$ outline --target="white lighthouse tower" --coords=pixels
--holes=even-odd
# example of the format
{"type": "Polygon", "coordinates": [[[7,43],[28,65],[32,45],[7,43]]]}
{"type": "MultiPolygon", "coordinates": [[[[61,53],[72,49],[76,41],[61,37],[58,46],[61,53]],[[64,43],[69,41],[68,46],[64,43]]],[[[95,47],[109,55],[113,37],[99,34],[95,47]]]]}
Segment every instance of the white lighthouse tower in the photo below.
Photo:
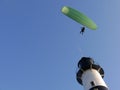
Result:
{"type": "Polygon", "coordinates": [[[88,57],[82,57],[80,61],[78,63],[78,69],[79,69],[77,73],[76,74],[76,78],[79,84],[80,83],[82,86],[83,84],[84,90],[109,90],[106,84],[103,79],[104,75],[104,71],[99,65],[95,64],[93,59],[88,57]]]}

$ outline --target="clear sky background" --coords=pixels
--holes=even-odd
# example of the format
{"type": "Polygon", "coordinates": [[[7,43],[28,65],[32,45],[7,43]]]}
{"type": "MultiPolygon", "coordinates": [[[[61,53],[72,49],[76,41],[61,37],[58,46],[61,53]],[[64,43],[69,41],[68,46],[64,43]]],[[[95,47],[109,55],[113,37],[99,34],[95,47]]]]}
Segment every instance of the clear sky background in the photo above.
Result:
{"type": "Polygon", "coordinates": [[[76,75],[77,63],[82,56],[88,56],[93,58],[96,62],[102,66],[105,72],[105,77],[104,79],[107,84],[111,90],[119,90],[120,72],[120,12],[120,0],[0,0],[0,90],[83,90],[83,87],[77,83],[76,79],[76,75]],[[61,13],[61,8],[64,6],[69,6],[78,10],[82,12],[96,22],[98,26],[98,30],[93,31],[87,28],[83,36],[79,33],[82,26],[71,19],[67,17],[61,13]]]}

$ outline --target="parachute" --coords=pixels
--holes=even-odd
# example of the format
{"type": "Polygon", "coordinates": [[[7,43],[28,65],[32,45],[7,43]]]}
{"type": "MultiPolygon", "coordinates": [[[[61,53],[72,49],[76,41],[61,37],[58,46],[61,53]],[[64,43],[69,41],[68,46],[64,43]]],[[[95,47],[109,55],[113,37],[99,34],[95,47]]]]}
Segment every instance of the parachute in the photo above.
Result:
{"type": "Polygon", "coordinates": [[[74,20],[79,23],[83,25],[84,26],[85,26],[90,29],[92,30],[96,30],[97,28],[97,24],[96,26],[95,22],[92,21],[92,20],[82,13],[70,7],[66,6],[64,6],[61,11],[62,11],[62,13],[74,20]]]}

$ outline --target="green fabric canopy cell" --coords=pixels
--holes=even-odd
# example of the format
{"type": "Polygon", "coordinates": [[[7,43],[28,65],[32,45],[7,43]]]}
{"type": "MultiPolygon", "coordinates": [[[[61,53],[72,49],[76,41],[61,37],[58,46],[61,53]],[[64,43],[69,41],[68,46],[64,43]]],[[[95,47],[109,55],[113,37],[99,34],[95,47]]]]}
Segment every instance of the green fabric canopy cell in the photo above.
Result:
{"type": "Polygon", "coordinates": [[[70,7],[66,6],[65,5],[62,9],[62,13],[74,20],[82,25],[87,27],[88,28],[92,30],[96,30],[97,28],[97,24],[96,26],[95,22],[92,21],[92,20],[82,13],[70,7]]]}

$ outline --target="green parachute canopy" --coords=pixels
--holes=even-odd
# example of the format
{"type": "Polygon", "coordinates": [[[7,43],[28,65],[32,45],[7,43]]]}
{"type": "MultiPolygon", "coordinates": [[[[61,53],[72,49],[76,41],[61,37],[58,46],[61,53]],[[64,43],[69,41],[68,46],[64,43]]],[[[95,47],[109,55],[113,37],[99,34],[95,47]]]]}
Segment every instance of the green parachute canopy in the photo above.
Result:
{"type": "Polygon", "coordinates": [[[97,26],[92,20],[82,13],[70,7],[64,6],[62,9],[62,13],[74,20],[79,23],[83,25],[84,26],[85,26],[90,29],[95,30],[97,29],[97,26]]]}

